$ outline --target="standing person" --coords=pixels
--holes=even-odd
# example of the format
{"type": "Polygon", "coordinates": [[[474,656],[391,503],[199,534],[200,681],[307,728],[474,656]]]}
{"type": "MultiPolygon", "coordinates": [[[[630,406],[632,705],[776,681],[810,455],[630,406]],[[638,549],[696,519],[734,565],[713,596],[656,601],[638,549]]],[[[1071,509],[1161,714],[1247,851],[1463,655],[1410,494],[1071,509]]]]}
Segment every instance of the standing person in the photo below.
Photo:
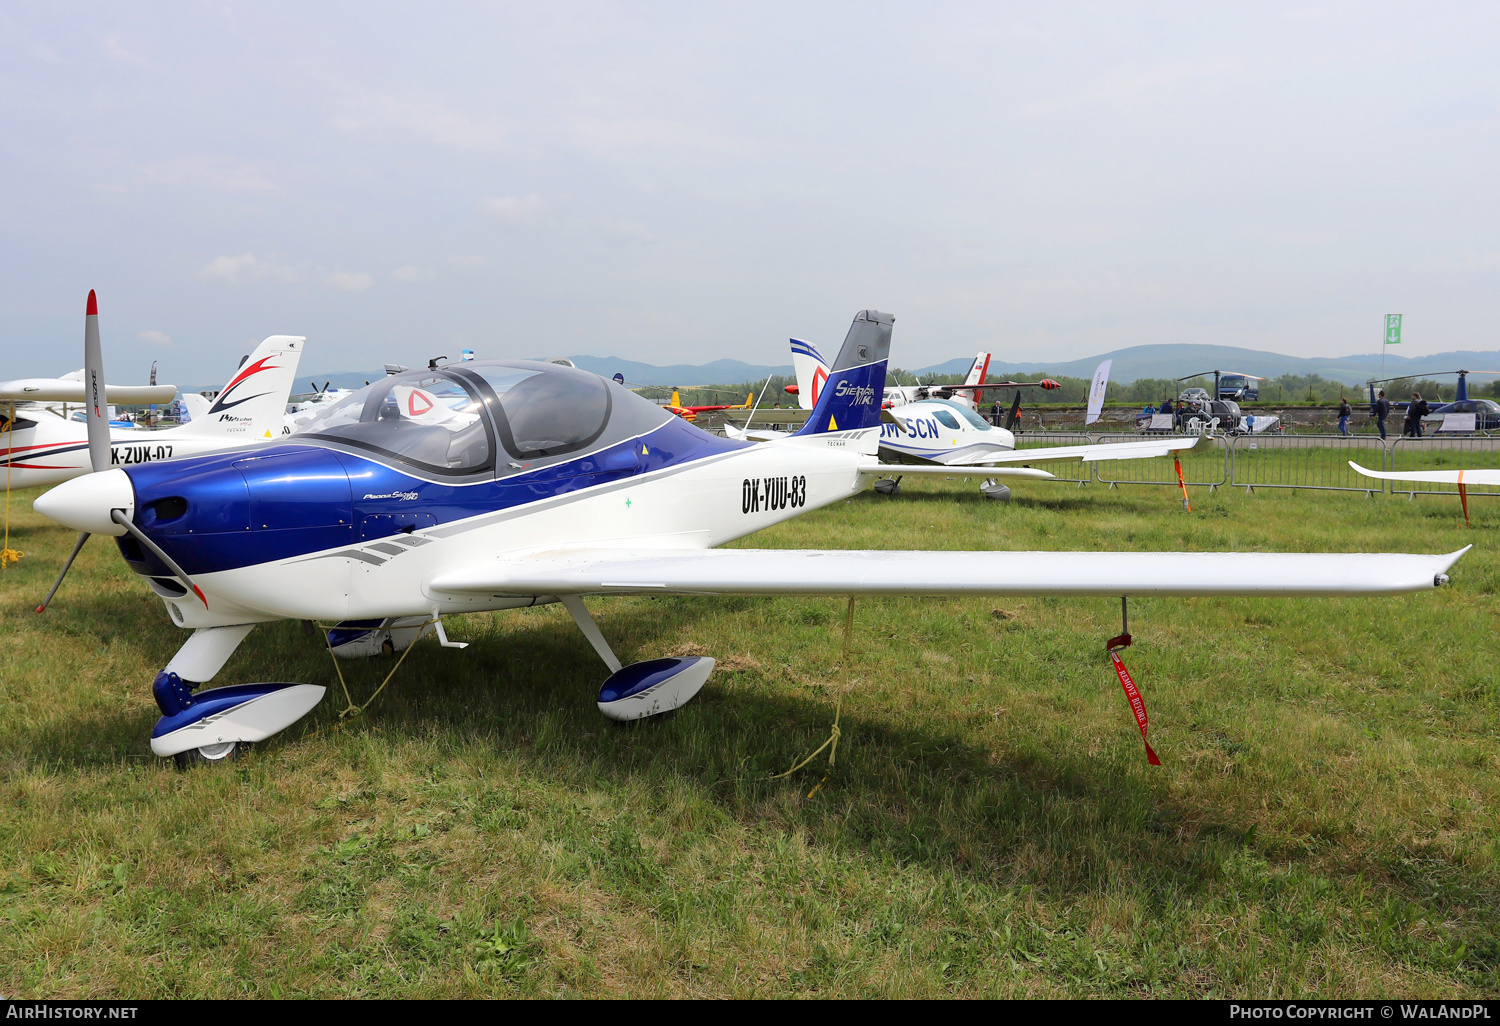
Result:
{"type": "Polygon", "coordinates": [[[991,416],[991,424],[996,427],[1003,427],[1003,403],[1001,399],[997,398],[992,405],[991,416]]]}
{"type": "Polygon", "coordinates": [[[1423,425],[1422,420],[1430,411],[1430,404],[1422,398],[1419,392],[1414,392],[1411,403],[1408,409],[1408,418],[1412,423],[1413,427],[1412,436],[1418,438],[1423,437],[1423,425]]]}
{"type": "Polygon", "coordinates": [[[1390,413],[1391,405],[1383,390],[1380,390],[1373,408],[1373,413],[1376,419],[1378,430],[1382,440],[1386,440],[1387,436],[1386,421],[1390,413]]]}
{"type": "Polygon", "coordinates": [[[1347,397],[1341,396],[1341,400],[1338,412],[1338,428],[1341,435],[1347,437],[1348,435],[1348,423],[1353,411],[1347,397]]]}

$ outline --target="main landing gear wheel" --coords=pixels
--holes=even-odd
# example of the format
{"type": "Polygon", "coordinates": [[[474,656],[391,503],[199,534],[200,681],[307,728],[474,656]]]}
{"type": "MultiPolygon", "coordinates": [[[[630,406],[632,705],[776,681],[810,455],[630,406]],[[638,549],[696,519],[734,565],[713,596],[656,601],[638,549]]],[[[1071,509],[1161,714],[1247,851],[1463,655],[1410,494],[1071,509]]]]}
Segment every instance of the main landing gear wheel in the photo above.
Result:
{"type": "Polygon", "coordinates": [[[248,742],[225,742],[220,744],[207,745],[174,754],[173,758],[179,769],[186,770],[202,764],[229,763],[237,759],[251,746],[248,742]]]}
{"type": "Polygon", "coordinates": [[[1011,499],[1012,492],[1009,486],[999,483],[993,478],[987,478],[982,482],[980,490],[986,499],[1007,502],[1011,499]]]}

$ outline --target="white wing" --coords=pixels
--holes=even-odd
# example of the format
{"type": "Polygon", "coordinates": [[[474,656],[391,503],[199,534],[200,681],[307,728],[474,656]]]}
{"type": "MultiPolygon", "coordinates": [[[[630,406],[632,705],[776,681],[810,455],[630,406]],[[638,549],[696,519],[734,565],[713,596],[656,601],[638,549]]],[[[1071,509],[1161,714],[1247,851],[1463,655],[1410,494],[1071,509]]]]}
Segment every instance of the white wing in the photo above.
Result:
{"type": "Polygon", "coordinates": [[[977,466],[1011,464],[1031,464],[1056,461],[1071,461],[1092,462],[1112,460],[1153,458],[1191,450],[1204,443],[1204,436],[1187,436],[1177,437],[1160,436],[1136,441],[1075,446],[1043,447],[1015,450],[1000,453],[978,454],[964,461],[949,462],[947,466],[977,466]]]}
{"type": "Polygon", "coordinates": [[[555,595],[604,593],[736,595],[827,594],[889,594],[1164,595],[1377,595],[1428,590],[1446,582],[1446,571],[1467,549],[1442,555],[1393,554],[1151,553],[1110,552],[727,550],[590,550],[520,558],[496,558],[437,574],[425,584],[429,595],[555,595]]]}
{"type": "Polygon", "coordinates": [[[878,464],[861,466],[861,473],[870,476],[898,476],[927,474],[955,478],[1009,477],[1039,479],[1054,479],[1055,475],[1043,470],[1026,467],[993,467],[964,464],[925,464],[878,464]]]}
{"type": "Polygon", "coordinates": [[[1370,470],[1350,460],[1349,465],[1360,474],[1372,478],[1399,481],[1478,485],[1500,485],[1500,470],[1491,469],[1441,470],[1436,471],[1388,472],[1370,470]]]}
{"type": "MultiPolygon", "coordinates": [[[[83,403],[85,399],[84,383],[80,380],[38,378],[34,379],[21,379],[0,383],[0,401],[21,401],[83,403]]],[[[106,402],[124,405],[167,404],[172,402],[176,394],[176,387],[172,385],[147,385],[131,386],[106,384],[106,402]]]]}

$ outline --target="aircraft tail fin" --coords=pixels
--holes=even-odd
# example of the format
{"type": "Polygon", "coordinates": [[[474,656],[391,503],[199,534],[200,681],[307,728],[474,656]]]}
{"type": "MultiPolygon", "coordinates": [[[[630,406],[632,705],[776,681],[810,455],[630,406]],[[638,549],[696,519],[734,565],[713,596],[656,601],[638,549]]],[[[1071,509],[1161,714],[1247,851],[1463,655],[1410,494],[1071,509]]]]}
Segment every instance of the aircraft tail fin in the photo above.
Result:
{"type": "Polygon", "coordinates": [[[990,361],[991,354],[981,351],[976,357],[963,383],[967,385],[983,384],[990,361]]]}
{"type": "Polygon", "coordinates": [[[856,315],[838,355],[830,368],[808,419],[797,435],[804,436],[878,428],[894,317],[890,314],[865,309],[856,315]]]}
{"type": "Polygon", "coordinates": [[[298,336],[275,335],[267,338],[247,357],[205,412],[180,429],[198,436],[223,436],[227,443],[276,439],[282,435],[286,408],[306,338],[298,336]]]}
{"type": "MultiPolygon", "coordinates": [[[[976,356],[974,361],[964,380],[964,385],[976,385],[984,383],[991,357],[988,352],[980,352],[976,356]]],[[[974,409],[978,408],[980,397],[978,390],[969,390],[965,389],[954,393],[952,401],[957,401],[965,404],[974,409]]]]}
{"type": "Polygon", "coordinates": [[[790,342],[794,368],[796,374],[799,408],[809,410],[813,409],[829,374],[829,364],[814,346],[804,341],[793,338],[790,342]]]}
{"type": "Polygon", "coordinates": [[[204,395],[189,392],[181,394],[179,398],[184,410],[184,423],[198,422],[203,420],[207,415],[209,409],[212,404],[204,395]]]}

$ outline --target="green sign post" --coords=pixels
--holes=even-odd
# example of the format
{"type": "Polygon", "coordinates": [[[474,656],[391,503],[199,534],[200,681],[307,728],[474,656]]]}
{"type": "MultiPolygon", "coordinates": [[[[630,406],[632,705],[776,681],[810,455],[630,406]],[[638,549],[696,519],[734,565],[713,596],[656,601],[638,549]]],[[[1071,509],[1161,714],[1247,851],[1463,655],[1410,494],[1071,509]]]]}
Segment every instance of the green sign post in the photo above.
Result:
{"type": "Polygon", "coordinates": [[[1401,336],[1402,314],[1387,314],[1385,318],[1385,333],[1384,344],[1382,348],[1382,366],[1381,377],[1385,377],[1385,346],[1401,343],[1401,336]]]}

